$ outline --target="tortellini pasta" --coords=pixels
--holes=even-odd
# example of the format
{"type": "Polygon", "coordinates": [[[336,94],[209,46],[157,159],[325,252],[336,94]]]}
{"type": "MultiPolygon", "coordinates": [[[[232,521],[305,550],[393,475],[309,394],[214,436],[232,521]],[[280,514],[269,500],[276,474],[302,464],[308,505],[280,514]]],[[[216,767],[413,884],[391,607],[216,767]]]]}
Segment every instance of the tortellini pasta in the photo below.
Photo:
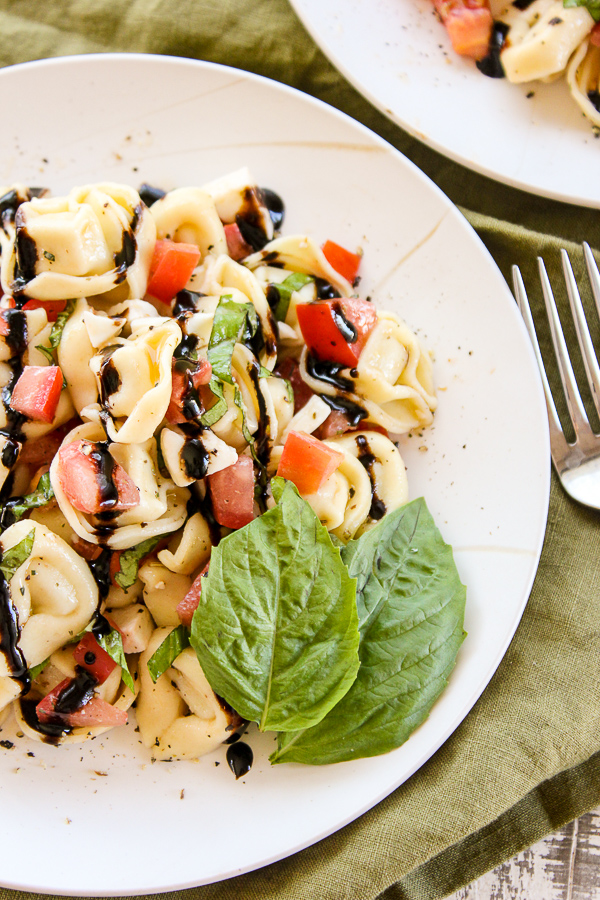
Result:
{"type": "Polygon", "coordinates": [[[595,126],[600,127],[600,95],[599,91],[600,79],[600,48],[588,41],[584,41],[573,56],[568,68],[567,79],[573,97],[583,112],[592,122],[595,126]]]}
{"type": "Polygon", "coordinates": [[[0,722],[12,705],[19,726],[27,736],[56,743],[84,740],[124,723],[133,704],[142,742],[155,759],[194,759],[219,747],[243,721],[211,688],[191,645],[189,633],[215,546],[273,506],[272,484],[288,442],[300,436],[316,445],[334,464],[304,497],[324,526],[343,543],[357,537],[408,499],[408,485],[401,453],[390,437],[429,425],[436,407],[431,359],[409,327],[397,317],[356,296],[353,285],[334,269],[312,235],[279,236],[284,204],[242,170],[201,185],[147,193],[111,183],[82,186],[55,200],[18,185],[0,220],[3,297],[0,303],[0,484],[3,494],[0,577],[0,722]],[[27,369],[44,382],[52,375],[56,403],[49,415],[43,397],[20,412],[15,383],[27,369]],[[155,277],[164,253],[182,253],[182,242],[197,264],[157,291],[155,277]],[[331,340],[319,343],[301,317],[307,310],[322,316],[331,340]],[[342,346],[354,364],[335,357],[342,346]],[[39,308],[22,309],[30,296],[39,308]]]}

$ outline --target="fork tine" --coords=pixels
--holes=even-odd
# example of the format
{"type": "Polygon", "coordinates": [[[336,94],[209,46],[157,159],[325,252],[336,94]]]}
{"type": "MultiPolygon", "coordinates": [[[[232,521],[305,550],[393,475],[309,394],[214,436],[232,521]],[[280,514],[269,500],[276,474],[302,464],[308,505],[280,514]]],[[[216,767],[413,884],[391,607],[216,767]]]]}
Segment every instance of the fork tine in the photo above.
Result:
{"type": "Polygon", "coordinates": [[[584,434],[592,434],[573,371],[552,291],[544,263],[541,257],[538,257],[538,264],[542,286],[542,290],[548,316],[552,340],[568,410],[577,436],[584,434]]]}
{"type": "Polygon", "coordinates": [[[588,243],[584,241],[583,245],[584,255],[587,270],[598,315],[600,318],[600,273],[591,250],[588,243]]]}
{"type": "Polygon", "coordinates": [[[544,365],[539,346],[531,312],[521,273],[517,265],[512,266],[513,283],[516,299],[530,337],[538,365],[544,391],[547,407],[552,454],[554,458],[561,458],[567,455],[569,446],[564,436],[546,374],[544,365]]]}
{"type": "MultiPolygon", "coordinates": [[[[562,263],[568,297],[585,368],[589,385],[596,410],[600,416],[600,370],[593,345],[578,289],[568,254],[563,248],[561,254],[562,263]]],[[[597,281],[600,288],[600,274],[597,281]]]]}

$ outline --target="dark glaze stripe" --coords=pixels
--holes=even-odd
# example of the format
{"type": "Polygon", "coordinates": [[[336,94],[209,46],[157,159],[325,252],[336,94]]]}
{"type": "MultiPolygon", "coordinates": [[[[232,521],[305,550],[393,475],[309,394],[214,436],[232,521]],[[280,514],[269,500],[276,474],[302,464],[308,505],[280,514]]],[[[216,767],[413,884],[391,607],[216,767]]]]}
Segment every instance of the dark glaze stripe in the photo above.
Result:
{"type": "Polygon", "coordinates": [[[313,378],[330,385],[337,389],[346,393],[351,393],[354,386],[352,380],[338,374],[348,367],[341,364],[320,360],[312,355],[308,354],[306,360],[306,368],[309,375],[313,378]]]}
{"type": "Polygon", "coordinates": [[[380,520],[386,513],[386,508],[385,504],[377,495],[377,484],[375,474],[373,468],[376,461],[376,458],[371,451],[367,438],[363,435],[357,435],[355,439],[359,452],[358,459],[368,473],[371,485],[372,495],[372,501],[369,513],[370,517],[375,520],[380,520]]]}
{"type": "Polygon", "coordinates": [[[12,678],[19,681],[25,691],[29,685],[27,662],[18,644],[20,636],[20,630],[17,611],[12,604],[9,585],[2,573],[0,573],[0,651],[4,656],[12,678]]]}
{"type": "Polygon", "coordinates": [[[277,193],[270,189],[266,188],[259,188],[259,195],[264,205],[268,211],[275,231],[280,231],[285,217],[285,208],[283,200],[277,193]]]}
{"type": "Polygon", "coordinates": [[[209,455],[201,441],[194,438],[186,440],[181,452],[181,456],[187,476],[196,480],[200,480],[206,476],[209,462],[209,455]]]}
{"type": "Polygon", "coordinates": [[[68,715],[78,710],[88,703],[92,698],[95,689],[98,684],[98,680],[88,671],[77,666],[75,676],[58,695],[54,707],[56,713],[62,715],[68,715]]]}
{"type": "Polygon", "coordinates": [[[482,60],[476,61],[476,65],[480,72],[488,77],[495,78],[505,78],[504,70],[501,62],[500,55],[505,43],[507,35],[509,31],[509,26],[502,22],[497,21],[493,23],[489,46],[487,55],[482,60]]]}
{"type": "Polygon", "coordinates": [[[113,481],[112,476],[114,469],[114,460],[109,451],[108,442],[95,442],[88,457],[95,463],[96,469],[96,478],[100,493],[100,506],[103,511],[111,511],[118,502],[118,491],[116,486],[113,481]]]}
{"type": "Polygon", "coordinates": [[[44,743],[58,745],[63,736],[71,732],[71,727],[57,719],[42,723],[38,720],[36,708],[38,701],[30,699],[20,699],[19,704],[22,717],[29,727],[43,736],[44,743]]]}
{"type": "Polygon", "coordinates": [[[332,316],[336,326],[347,343],[356,343],[358,336],[358,332],[354,325],[345,317],[341,303],[333,303],[331,306],[332,316]]]}

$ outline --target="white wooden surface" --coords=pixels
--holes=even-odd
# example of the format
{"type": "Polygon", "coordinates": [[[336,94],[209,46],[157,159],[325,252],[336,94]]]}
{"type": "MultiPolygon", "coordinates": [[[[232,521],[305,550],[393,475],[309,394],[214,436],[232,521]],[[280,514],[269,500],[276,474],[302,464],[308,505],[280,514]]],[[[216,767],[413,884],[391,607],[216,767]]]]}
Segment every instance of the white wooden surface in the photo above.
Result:
{"type": "Polygon", "coordinates": [[[600,900],[600,807],[554,833],[512,859],[451,896],[450,900],[600,900]]]}

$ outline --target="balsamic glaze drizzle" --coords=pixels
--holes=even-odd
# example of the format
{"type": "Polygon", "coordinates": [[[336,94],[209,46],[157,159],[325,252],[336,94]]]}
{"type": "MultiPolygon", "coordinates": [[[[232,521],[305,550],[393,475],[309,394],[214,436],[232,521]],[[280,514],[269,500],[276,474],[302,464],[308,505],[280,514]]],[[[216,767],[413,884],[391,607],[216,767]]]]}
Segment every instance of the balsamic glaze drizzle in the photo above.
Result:
{"type": "Polygon", "coordinates": [[[372,496],[372,500],[369,515],[372,519],[377,520],[382,519],[386,512],[386,504],[377,496],[377,482],[373,467],[377,460],[371,451],[367,438],[363,435],[357,435],[355,439],[359,452],[358,459],[368,473],[371,484],[372,496]]]}
{"type": "Polygon", "coordinates": [[[227,747],[226,757],[229,767],[235,776],[236,780],[245,775],[250,771],[253,763],[253,752],[249,745],[242,741],[239,741],[227,747]]]}

